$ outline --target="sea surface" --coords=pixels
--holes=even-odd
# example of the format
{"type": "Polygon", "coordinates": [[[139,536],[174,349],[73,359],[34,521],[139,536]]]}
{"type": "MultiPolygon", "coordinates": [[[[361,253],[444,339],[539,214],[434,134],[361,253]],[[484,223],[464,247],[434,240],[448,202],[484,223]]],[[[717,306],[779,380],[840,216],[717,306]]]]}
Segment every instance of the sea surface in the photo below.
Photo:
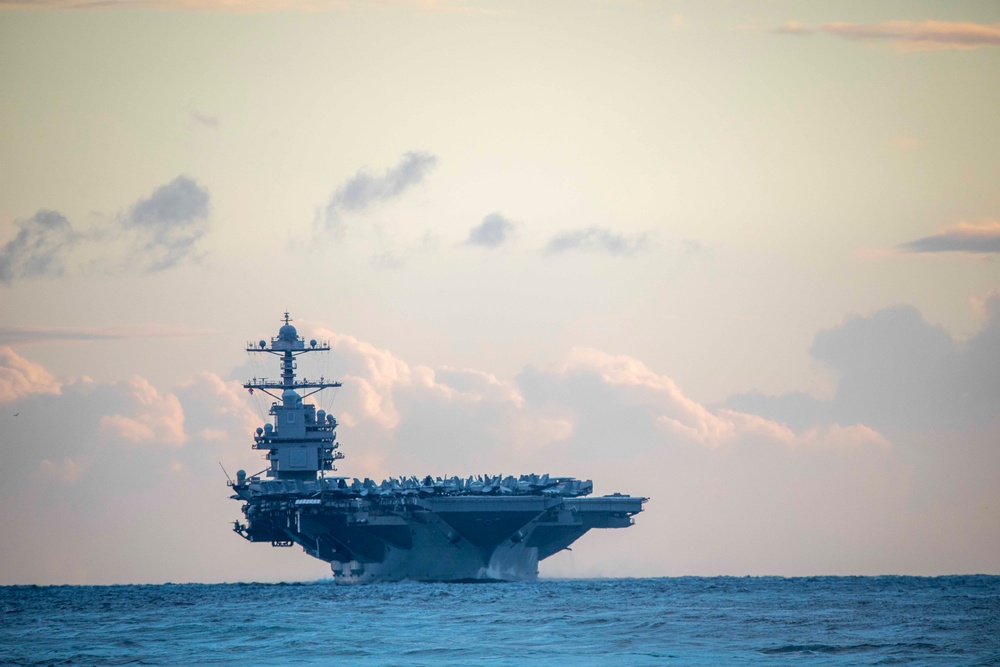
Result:
{"type": "Polygon", "coordinates": [[[0,664],[12,665],[460,665],[1000,665],[1000,576],[952,576],[948,577],[678,578],[646,579],[547,580],[530,583],[449,584],[405,583],[344,586],[328,582],[277,584],[0,587],[0,664]]]}

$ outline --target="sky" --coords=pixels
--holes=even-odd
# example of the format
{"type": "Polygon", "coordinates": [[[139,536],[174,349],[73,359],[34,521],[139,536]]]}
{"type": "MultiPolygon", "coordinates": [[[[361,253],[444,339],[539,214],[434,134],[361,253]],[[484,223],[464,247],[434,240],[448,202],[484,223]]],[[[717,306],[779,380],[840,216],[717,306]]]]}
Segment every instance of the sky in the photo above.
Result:
{"type": "Polygon", "coordinates": [[[631,529],[594,531],[541,565],[542,577],[1000,573],[1000,4],[993,2],[759,0],[708,3],[678,0],[382,0],[0,0],[0,584],[80,584],[308,580],[330,576],[327,565],[300,552],[245,543],[230,531],[240,506],[229,498],[224,471],[264,469],[250,437],[267,411],[240,383],[278,370],[246,354],[245,342],[275,335],[286,310],[304,337],[331,341],[331,354],[300,371],[340,379],[344,386],[322,402],[341,422],[339,472],[350,477],[547,473],[593,480],[596,495],[619,492],[651,498],[631,529]]]}

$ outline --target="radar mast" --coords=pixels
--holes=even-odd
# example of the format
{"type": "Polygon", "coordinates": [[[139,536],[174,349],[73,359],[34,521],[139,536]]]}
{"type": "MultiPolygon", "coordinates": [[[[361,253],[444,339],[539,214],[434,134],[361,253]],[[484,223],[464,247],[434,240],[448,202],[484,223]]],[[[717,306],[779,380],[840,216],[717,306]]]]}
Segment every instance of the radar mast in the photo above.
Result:
{"type": "Polygon", "coordinates": [[[318,473],[336,470],[333,462],[344,457],[337,451],[336,434],[337,421],[333,416],[311,404],[303,403],[303,399],[326,389],[341,387],[341,382],[328,381],[322,376],[318,381],[296,380],[297,357],[312,352],[329,353],[329,343],[310,340],[308,346],[298,334],[287,311],[277,336],[267,341],[262,339],[256,343],[248,343],[246,349],[248,353],[276,355],[280,359],[281,381],[264,378],[254,378],[243,385],[250,393],[261,391],[274,399],[269,412],[273,420],[256,429],[254,448],[267,451],[266,457],[270,464],[266,474],[270,477],[283,480],[315,480],[318,473]]]}

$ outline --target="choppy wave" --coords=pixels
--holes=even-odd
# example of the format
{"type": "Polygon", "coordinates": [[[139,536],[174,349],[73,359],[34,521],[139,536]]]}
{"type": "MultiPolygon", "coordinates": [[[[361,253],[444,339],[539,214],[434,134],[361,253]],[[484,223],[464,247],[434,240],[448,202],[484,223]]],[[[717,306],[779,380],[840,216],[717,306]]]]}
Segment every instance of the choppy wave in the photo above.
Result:
{"type": "Polygon", "coordinates": [[[399,583],[344,587],[328,583],[74,587],[0,587],[0,665],[234,665],[240,663],[279,665],[623,665],[810,664],[833,665],[1000,665],[1000,576],[945,577],[682,578],[607,580],[556,580],[488,585],[399,583]]]}

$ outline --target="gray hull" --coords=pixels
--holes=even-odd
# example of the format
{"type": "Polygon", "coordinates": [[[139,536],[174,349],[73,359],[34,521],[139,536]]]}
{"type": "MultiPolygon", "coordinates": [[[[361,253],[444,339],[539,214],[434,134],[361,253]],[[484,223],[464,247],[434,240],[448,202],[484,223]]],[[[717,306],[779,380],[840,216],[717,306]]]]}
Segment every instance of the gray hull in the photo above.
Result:
{"type": "Polygon", "coordinates": [[[276,546],[300,545],[310,555],[330,563],[335,580],[346,582],[392,581],[533,580],[538,576],[538,562],[564,549],[592,528],[621,528],[633,525],[632,515],[640,511],[643,499],[625,496],[588,498],[517,496],[513,497],[413,497],[402,499],[359,499],[352,501],[291,501],[261,502],[244,536],[253,541],[264,541],[276,546]]]}

